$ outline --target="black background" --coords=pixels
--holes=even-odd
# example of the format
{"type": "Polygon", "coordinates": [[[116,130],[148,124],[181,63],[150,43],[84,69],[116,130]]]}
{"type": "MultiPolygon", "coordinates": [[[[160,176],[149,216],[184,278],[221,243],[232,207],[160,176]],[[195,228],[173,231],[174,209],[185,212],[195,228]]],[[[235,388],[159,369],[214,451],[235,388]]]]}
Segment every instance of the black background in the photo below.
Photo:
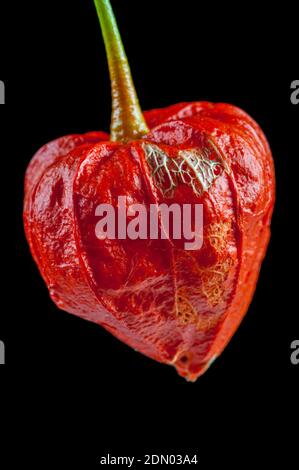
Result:
{"type": "MultiPolygon", "coordinates": [[[[109,451],[115,455],[142,455],[146,452],[198,452],[201,469],[211,469],[220,464],[242,469],[245,464],[283,464],[283,468],[295,464],[295,443],[298,438],[298,367],[290,363],[290,344],[298,335],[298,223],[298,137],[299,107],[290,103],[290,83],[299,76],[296,14],[286,2],[264,13],[250,4],[236,6],[197,2],[112,0],[143,109],[162,107],[178,102],[203,100],[229,102],[246,110],[264,129],[273,151],[277,178],[277,199],[272,227],[272,239],[261,273],[257,289],[247,316],[222,355],[204,376],[195,383],[186,383],[172,368],[157,363],[130,349],[97,326],[58,310],[52,302],[28,250],[22,227],[22,205],[24,172],[31,157],[41,145],[61,135],[99,129],[108,131],[110,114],[110,88],[105,53],[97,18],[92,1],[53,1],[49,2],[21,1],[9,15],[9,21],[1,14],[1,46],[1,78],[6,84],[6,105],[1,107],[2,132],[2,212],[3,216],[2,233],[6,239],[3,245],[3,306],[1,310],[0,339],[5,341],[7,363],[0,371],[1,389],[8,392],[4,404],[9,413],[5,435],[15,451],[8,454],[11,466],[16,460],[42,466],[46,463],[66,464],[69,469],[74,462],[82,462],[82,468],[95,467],[98,457],[109,451]],[[16,240],[13,246],[17,263],[13,266],[6,247],[13,238],[7,228],[16,226],[16,240]],[[13,186],[10,165],[15,168],[16,199],[13,205],[13,186]]],[[[7,447],[0,444],[0,463],[7,447]]]]}

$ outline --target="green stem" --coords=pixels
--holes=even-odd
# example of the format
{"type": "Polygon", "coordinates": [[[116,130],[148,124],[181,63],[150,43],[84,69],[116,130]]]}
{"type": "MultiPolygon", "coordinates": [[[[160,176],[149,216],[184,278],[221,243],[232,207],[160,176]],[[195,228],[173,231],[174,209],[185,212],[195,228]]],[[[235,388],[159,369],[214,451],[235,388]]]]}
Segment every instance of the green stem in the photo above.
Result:
{"type": "Polygon", "coordinates": [[[148,132],[147,126],[140,107],[131,74],[128,62],[111,5],[109,0],[94,0],[100,22],[106,50],[110,75],[112,95],[112,107],[111,126],[110,141],[126,141],[140,138],[148,132]]]}

